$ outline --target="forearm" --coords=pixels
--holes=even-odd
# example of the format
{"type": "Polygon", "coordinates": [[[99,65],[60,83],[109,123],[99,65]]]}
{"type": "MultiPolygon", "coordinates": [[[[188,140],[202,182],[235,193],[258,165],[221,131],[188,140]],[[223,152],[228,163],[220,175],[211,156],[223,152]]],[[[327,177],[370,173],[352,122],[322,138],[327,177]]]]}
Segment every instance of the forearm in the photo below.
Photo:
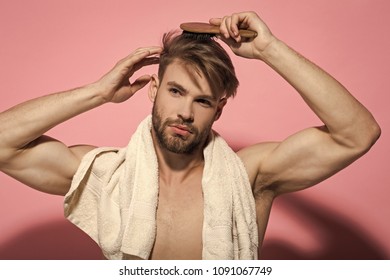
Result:
{"type": "Polygon", "coordinates": [[[297,53],[279,40],[275,40],[263,53],[261,59],[288,81],[299,93],[308,105],[323,122],[334,139],[339,142],[346,145],[370,145],[366,142],[375,141],[379,132],[379,127],[369,111],[352,96],[344,86],[323,70],[297,53]]]}
{"type": "Polygon", "coordinates": [[[138,49],[117,63],[114,68],[102,77],[96,82],[86,86],[68,91],[45,96],[20,104],[0,114],[0,160],[4,161],[7,157],[12,156],[12,151],[21,149],[36,139],[55,126],[65,121],[86,111],[90,110],[107,102],[119,103],[127,100],[136,92],[145,86],[150,80],[150,75],[142,75],[131,84],[129,80],[133,73],[142,67],[158,63],[158,57],[156,57],[161,51],[161,47],[146,47],[138,49]]]}
{"type": "Polygon", "coordinates": [[[0,114],[0,149],[6,153],[6,151],[18,150],[24,147],[29,143],[44,134],[50,129],[63,122],[84,112],[103,104],[104,100],[99,95],[95,83],[87,86],[63,92],[53,94],[37,98],[18,105],[0,114]]]}

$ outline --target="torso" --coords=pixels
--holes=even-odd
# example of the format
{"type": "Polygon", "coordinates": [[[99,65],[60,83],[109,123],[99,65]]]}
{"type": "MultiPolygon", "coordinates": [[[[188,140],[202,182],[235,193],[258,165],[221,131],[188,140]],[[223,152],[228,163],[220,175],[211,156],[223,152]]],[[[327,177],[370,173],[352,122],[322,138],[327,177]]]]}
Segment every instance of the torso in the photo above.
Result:
{"type": "Polygon", "coordinates": [[[150,259],[202,259],[202,239],[203,217],[203,199],[201,182],[202,172],[196,172],[190,176],[192,177],[187,179],[185,183],[179,186],[172,185],[168,185],[160,179],[159,194],[159,198],[157,210],[157,232],[155,244],[150,259]]]}
{"type": "MultiPolygon", "coordinates": [[[[203,217],[203,198],[201,181],[202,177],[202,170],[193,173],[185,182],[179,186],[175,185],[167,185],[164,181],[160,179],[158,207],[157,208],[157,233],[155,242],[150,259],[202,259],[202,250],[203,246],[202,241],[203,217]]],[[[257,220],[259,239],[259,247],[260,249],[264,237],[273,200],[273,196],[266,193],[258,193],[255,197],[257,220]]],[[[253,176],[254,172],[247,170],[251,184],[254,184],[255,180],[253,176]]]]}

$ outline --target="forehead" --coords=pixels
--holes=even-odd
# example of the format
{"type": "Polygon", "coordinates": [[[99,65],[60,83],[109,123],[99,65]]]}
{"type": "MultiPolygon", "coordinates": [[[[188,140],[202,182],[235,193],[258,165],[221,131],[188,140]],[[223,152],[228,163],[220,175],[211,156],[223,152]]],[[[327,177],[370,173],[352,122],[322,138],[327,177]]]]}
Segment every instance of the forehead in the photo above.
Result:
{"type": "Polygon", "coordinates": [[[170,64],[168,65],[165,72],[161,82],[162,85],[165,85],[169,83],[174,82],[182,86],[191,93],[205,95],[205,94],[216,97],[211,88],[207,78],[205,76],[198,68],[191,64],[179,60],[175,60],[170,64]]]}

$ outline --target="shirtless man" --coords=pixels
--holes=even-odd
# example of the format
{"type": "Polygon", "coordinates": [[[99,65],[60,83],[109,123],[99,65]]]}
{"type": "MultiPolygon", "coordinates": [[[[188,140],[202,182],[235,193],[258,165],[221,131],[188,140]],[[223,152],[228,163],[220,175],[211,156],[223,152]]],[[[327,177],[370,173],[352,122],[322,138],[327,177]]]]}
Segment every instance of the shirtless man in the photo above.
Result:
{"type": "MultiPolygon", "coordinates": [[[[218,99],[213,95],[211,86],[202,73],[197,81],[192,80],[180,63],[173,63],[167,68],[162,81],[156,76],[145,75],[130,84],[129,79],[136,71],[147,65],[158,63],[158,55],[162,52],[162,47],[147,47],[138,49],[117,63],[113,69],[95,83],[72,90],[41,97],[18,105],[0,114],[0,169],[23,183],[43,192],[65,195],[84,155],[96,147],[90,146],[76,146],[68,147],[59,141],[44,135],[51,128],[73,117],[109,102],[118,103],[125,101],[150,82],[149,95],[155,107],[162,124],[167,119],[184,119],[203,136],[191,151],[173,151],[161,145],[153,128],[152,134],[159,163],[159,196],[157,216],[157,235],[150,259],[202,259],[202,231],[203,211],[201,182],[203,167],[203,147],[212,124],[219,117],[226,102],[221,94],[218,99]],[[172,220],[169,228],[164,222],[168,219],[172,220]]],[[[273,201],[279,195],[304,189],[314,185],[339,171],[367,152],[380,136],[380,128],[368,110],[363,106],[337,81],[321,69],[297,53],[272,34],[264,22],[253,12],[244,12],[210,20],[211,24],[220,26],[221,38],[238,56],[262,61],[271,67],[293,86],[312,110],[324,122],[323,126],[304,129],[280,142],[261,143],[242,149],[237,153],[247,170],[255,201],[260,249],[273,201]],[[238,27],[256,31],[258,35],[254,40],[245,40],[238,35],[238,27]]],[[[194,137],[185,126],[163,127],[162,133],[170,140],[178,136],[192,142],[194,137]]]]}

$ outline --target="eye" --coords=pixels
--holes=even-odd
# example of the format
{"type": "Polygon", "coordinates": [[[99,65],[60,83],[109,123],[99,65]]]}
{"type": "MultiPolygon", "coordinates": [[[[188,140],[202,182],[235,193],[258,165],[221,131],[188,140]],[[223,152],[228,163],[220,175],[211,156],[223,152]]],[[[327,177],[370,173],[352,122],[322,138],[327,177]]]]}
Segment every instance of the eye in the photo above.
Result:
{"type": "Polygon", "coordinates": [[[206,107],[211,107],[212,105],[212,104],[209,100],[205,99],[198,99],[197,102],[203,106],[206,107]]]}
{"type": "Polygon", "coordinates": [[[169,92],[174,96],[178,96],[182,94],[181,93],[177,88],[169,88],[169,92]]]}

